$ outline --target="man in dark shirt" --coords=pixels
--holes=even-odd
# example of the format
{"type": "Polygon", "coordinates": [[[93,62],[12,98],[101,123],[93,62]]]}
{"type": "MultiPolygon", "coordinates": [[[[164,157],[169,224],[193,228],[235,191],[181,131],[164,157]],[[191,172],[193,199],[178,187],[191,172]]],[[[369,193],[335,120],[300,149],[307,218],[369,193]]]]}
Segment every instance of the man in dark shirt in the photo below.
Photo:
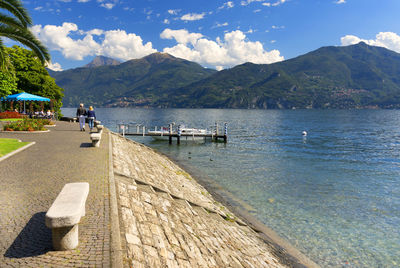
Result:
{"type": "Polygon", "coordinates": [[[86,109],[85,109],[83,104],[81,103],[79,108],[77,110],[76,115],[79,119],[80,131],[85,131],[85,117],[87,114],[87,113],[86,109]]]}

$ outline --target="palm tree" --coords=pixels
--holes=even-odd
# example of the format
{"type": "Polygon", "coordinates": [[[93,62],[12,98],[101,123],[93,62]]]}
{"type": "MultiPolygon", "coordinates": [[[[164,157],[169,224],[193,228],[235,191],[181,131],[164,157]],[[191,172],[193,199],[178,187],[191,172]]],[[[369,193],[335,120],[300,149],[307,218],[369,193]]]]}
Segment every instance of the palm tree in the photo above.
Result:
{"type": "Polygon", "coordinates": [[[32,50],[43,64],[47,61],[50,61],[50,56],[48,52],[46,47],[35,37],[28,27],[32,25],[32,21],[30,16],[27,11],[23,6],[20,0],[0,0],[0,9],[8,12],[5,14],[0,13],[0,69],[5,69],[7,61],[7,57],[5,51],[5,47],[3,42],[2,37],[5,37],[18,42],[26,46],[32,50]]]}

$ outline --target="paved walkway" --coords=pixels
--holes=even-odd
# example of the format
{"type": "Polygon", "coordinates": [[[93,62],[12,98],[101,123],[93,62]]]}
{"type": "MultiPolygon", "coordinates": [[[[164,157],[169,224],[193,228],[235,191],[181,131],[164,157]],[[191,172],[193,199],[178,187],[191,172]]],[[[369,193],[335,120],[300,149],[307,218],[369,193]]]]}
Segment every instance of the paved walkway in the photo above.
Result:
{"type": "Polygon", "coordinates": [[[107,131],[103,132],[100,148],[90,147],[89,132],[80,132],[77,124],[65,122],[57,122],[57,126],[50,128],[51,132],[45,133],[12,134],[0,132],[0,138],[17,138],[23,141],[35,141],[36,144],[22,152],[0,162],[0,267],[110,267],[110,242],[108,176],[109,139],[107,131]],[[76,250],[61,252],[52,251],[51,240],[51,231],[44,225],[44,215],[62,188],[67,183],[80,181],[90,182],[90,190],[86,205],[86,216],[82,218],[79,229],[80,235],[80,245],[76,250]]]}

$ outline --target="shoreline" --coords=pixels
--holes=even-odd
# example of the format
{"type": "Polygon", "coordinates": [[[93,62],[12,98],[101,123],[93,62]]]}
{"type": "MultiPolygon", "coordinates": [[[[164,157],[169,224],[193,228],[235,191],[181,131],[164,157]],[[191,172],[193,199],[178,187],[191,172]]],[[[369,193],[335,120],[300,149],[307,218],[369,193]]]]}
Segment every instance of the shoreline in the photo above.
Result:
{"type": "MultiPolygon", "coordinates": [[[[245,202],[236,198],[229,192],[210,178],[194,168],[189,166],[184,163],[153,148],[149,147],[150,148],[157,153],[166,157],[191,175],[195,181],[205,188],[212,196],[217,201],[224,205],[251,228],[255,231],[269,244],[273,246],[276,250],[275,254],[279,255],[281,260],[292,267],[300,268],[307,267],[320,267],[305,255],[287,241],[279,236],[277,233],[253,216],[243,205],[245,202]]],[[[147,145],[141,144],[147,147],[147,145]]]]}
{"type": "Polygon", "coordinates": [[[193,168],[186,165],[180,161],[157,150],[148,146],[133,140],[126,138],[124,139],[131,141],[145,147],[158,154],[168,159],[191,176],[195,182],[206,189],[210,193],[212,198],[216,201],[227,207],[230,211],[250,228],[257,233],[264,242],[270,246],[273,252],[280,260],[283,264],[292,267],[300,268],[307,267],[320,267],[312,261],[289,243],[285,240],[277,235],[274,231],[262,223],[248,212],[243,205],[243,201],[236,199],[228,192],[210,178],[193,168]]]}

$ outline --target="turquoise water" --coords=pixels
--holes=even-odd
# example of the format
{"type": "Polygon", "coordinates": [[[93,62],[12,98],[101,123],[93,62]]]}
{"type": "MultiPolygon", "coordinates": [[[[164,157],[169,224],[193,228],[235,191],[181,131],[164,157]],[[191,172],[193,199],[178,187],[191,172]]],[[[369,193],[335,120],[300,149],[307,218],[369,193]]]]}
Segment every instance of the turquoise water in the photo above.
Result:
{"type": "MultiPolygon", "coordinates": [[[[155,142],[150,138],[135,138],[140,141],[199,171],[241,200],[248,204],[247,210],[322,267],[400,267],[400,110],[254,110],[174,109],[96,109],[97,117],[108,127],[116,131],[116,124],[123,121],[141,123],[147,126],[159,126],[174,122],[196,127],[210,127],[215,121],[228,122],[229,144],[217,143],[169,145],[165,142],[155,142]],[[304,129],[309,133],[306,137],[301,136],[304,129]]],[[[65,116],[73,116],[75,109],[62,109],[65,116]]]]}

